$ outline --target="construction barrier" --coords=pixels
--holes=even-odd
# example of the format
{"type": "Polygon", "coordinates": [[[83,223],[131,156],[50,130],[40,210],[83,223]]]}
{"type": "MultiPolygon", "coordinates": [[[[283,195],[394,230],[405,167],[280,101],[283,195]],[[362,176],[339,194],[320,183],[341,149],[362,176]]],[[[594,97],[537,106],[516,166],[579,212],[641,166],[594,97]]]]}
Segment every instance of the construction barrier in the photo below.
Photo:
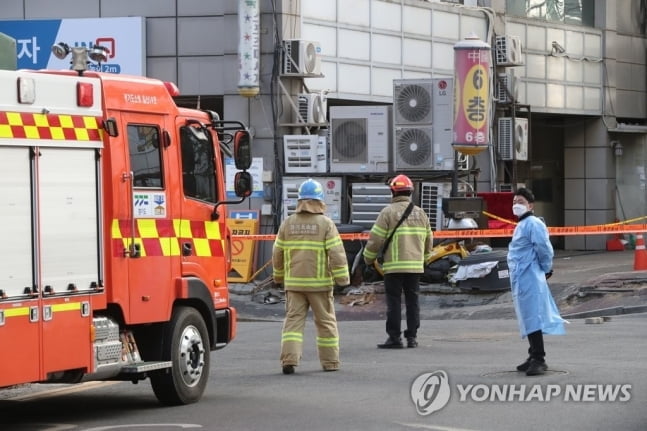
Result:
{"type": "MultiPolygon", "coordinates": [[[[548,227],[549,235],[554,236],[598,235],[629,233],[647,232],[647,224],[632,224],[630,225],[615,223],[613,224],[586,226],[548,227]]],[[[513,233],[513,229],[469,229],[465,230],[442,230],[433,232],[434,239],[451,238],[482,238],[505,237],[511,237],[513,233]]],[[[259,235],[231,236],[234,238],[259,241],[266,240],[275,240],[275,234],[257,234],[259,235]]],[[[342,240],[367,240],[369,236],[368,232],[360,233],[348,233],[340,234],[342,240]]]]}

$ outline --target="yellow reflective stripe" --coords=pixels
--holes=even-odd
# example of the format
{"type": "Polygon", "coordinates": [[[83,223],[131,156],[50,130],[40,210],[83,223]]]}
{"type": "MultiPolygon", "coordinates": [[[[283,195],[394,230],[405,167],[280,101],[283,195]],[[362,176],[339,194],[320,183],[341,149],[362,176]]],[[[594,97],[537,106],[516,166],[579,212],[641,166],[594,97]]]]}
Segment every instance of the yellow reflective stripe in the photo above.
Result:
{"type": "Polygon", "coordinates": [[[71,115],[59,115],[59,119],[60,121],[61,127],[66,128],[73,128],[74,126],[73,122],[72,117],[71,115]]]}
{"type": "Polygon", "coordinates": [[[83,119],[84,124],[86,128],[91,129],[96,129],[98,128],[98,124],[96,118],[97,117],[88,116],[84,116],[83,119]]]}
{"type": "Polygon", "coordinates": [[[342,277],[347,276],[349,275],[348,268],[349,267],[343,267],[339,268],[334,268],[332,271],[333,278],[334,277],[342,277]]]}
{"type": "Polygon", "coordinates": [[[303,334],[299,332],[284,332],[282,335],[282,342],[286,342],[290,341],[297,342],[302,342],[303,340],[303,334]]]}
{"type": "Polygon", "coordinates": [[[5,318],[7,317],[11,317],[24,316],[29,315],[30,311],[30,307],[20,307],[18,308],[14,308],[4,309],[4,314],[5,318]]]}
{"type": "Polygon", "coordinates": [[[339,345],[339,338],[337,337],[323,338],[325,337],[317,337],[317,346],[320,347],[338,347],[339,345]]]}
{"type": "Polygon", "coordinates": [[[191,238],[192,236],[191,228],[189,220],[185,220],[173,219],[173,223],[175,231],[177,237],[191,238]]]}
{"type": "Polygon", "coordinates": [[[141,238],[158,238],[159,236],[157,229],[156,220],[154,219],[137,219],[137,225],[141,238]]]}
{"type": "Polygon", "coordinates": [[[21,115],[20,113],[12,112],[8,112],[6,113],[8,122],[10,126],[20,126],[23,124],[21,115]]]}
{"type": "Polygon", "coordinates": [[[206,238],[209,239],[216,240],[221,239],[220,230],[220,228],[218,222],[206,221],[205,224],[205,228],[206,238]]]}
{"type": "Polygon", "coordinates": [[[374,225],[371,230],[371,233],[376,235],[377,236],[382,238],[386,238],[387,232],[387,230],[377,225],[374,225]]]}
{"type": "Polygon", "coordinates": [[[180,249],[179,242],[178,238],[160,238],[160,244],[164,256],[180,256],[180,249]]]}
{"type": "Polygon", "coordinates": [[[284,281],[284,285],[291,287],[308,288],[330,288],[333,286],[333,282],[332,278],[328,278],[324,280],[320,280],[312,279],[314,280],[297,279],[290,277],[285,277],[284,281]]]}
{"type": "Polygon", "coordinates": [[[120,229],[119,222],[117,219],[113,219],[111,231],[112,231],[112,238],[117,239],[123,238],[120,229]]]}
{"type": "Polygon", "coordinates": [[[65,311],[69,311],[80,310],[81,308],[81,303],[79,302],[73,302],[69,303],[53,304],[51,307],[53,312],[65,311]]]}
{"type": "Polygon", "coordinates": [[[75,135],[77,139],[77,140],[81,140],[85,141],[89,140],[89,136],[88,131],[87,129],[78,128],[74,128],[75,135]]]}
{"type": "Polygon", "coordinates": [[[337,237],[338,238],[333,238],[326,240],[326,244],[325,245],[326,249],[329,249],[335,246],[339,245],[343,245],[341,238],[337,237]]]}
{"type": "Polygon", "coordinates": [[[39,139],[40,137],[38,128],[35,126],[23,126],[23,129],[25,133],[26,138],[33,139],[39,139]]]}
{"type": "Polygon", "coordinates": [[[193,242],[195,247],[195,252],[197,256],[210,256],[211,254],[211,250],[209,244],[209,240],[205,238],[193,238],[193,242]]]}

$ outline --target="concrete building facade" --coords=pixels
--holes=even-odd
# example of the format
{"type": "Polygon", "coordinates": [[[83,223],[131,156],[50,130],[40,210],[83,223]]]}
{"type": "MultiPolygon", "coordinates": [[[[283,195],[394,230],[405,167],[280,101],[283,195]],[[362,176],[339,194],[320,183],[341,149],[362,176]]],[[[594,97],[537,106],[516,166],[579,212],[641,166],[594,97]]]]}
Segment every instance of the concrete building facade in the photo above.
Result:
{"type": "MultiPolygon", "coordinates": [[[[552,226],[584,226],[638,218],[647,214],[647,12],[640,0],[547,1],[468,0],[452,2],[407,0],[260,0],[260,55],[259,94],[245,98],[238,92],[239,58],[238,0],[68,0],[54,5],[48,0],[4,0],[0,15],[1,20],[142,16],[146,18],[146,75],[177,83],[182,93],[180,104],[217,110],[224,119],[237,119],[249,125],[254,135],[254,156],[262,159],[262,194],[241,205],[245,209],[265,209],[262,219],[262,233],[275,233],[283,211],[282,180],[285,175],[282,136],[296,134],[328,135],[327,124],[301,124],[291,105],[298,94],[325,92],[330,107],[353,105],[392,105],[394,79],[452,78],[454,73],[454,45],[471,33],[493,46],[497,36],[512,36],[520,41],[522,65],[502,67],[493,62],[491,88],[498,86],[497,75],[515,75],[509,93],[516,103],[491,103],[492,132],[490,149],[468,159],[465,180],[475,192],[489,192],[524,184],[537,193],[536,211],[552,226]],[[528,161],[503,161],[498,157],[495,119],[502,116],[529,118],[528,161]],[[283,41],[291,38],[318,42],[320,69],[317,77],[286,76],[282,73],[283,41]]],[[[352,182],[382,182],[396,171],[392,165],[387,172],[338,173],[303,173],[298,176],[343,177],[341,223],[351,222],[347,200],[352,182]]],[[[606,235],[555,238],[555,246],[566,249],[596,250],[605,248],[606,235]]],[[[268,260],[267,247],[263,247],[258,261],[268,260]]],[[[425,180],[429,173],[415,172],[412,176],[425,180]]]]}

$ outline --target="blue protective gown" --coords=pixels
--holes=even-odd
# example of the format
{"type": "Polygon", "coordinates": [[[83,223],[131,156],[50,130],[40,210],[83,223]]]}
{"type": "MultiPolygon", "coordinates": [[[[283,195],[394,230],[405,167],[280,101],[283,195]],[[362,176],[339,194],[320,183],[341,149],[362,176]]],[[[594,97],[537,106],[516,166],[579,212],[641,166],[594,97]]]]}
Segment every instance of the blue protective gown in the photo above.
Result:
{"type": "Polygon", "coordinates": [[[509,247],[507,258],[514,304],[520,331],[522,338],[540,329],[545,334],[564,334],[564,320],[560,315],[548,286],[545,275],[551,270],[554,253],[545,224],[538,218],[532,214],[523,215],[514,231],[509,247]]]}

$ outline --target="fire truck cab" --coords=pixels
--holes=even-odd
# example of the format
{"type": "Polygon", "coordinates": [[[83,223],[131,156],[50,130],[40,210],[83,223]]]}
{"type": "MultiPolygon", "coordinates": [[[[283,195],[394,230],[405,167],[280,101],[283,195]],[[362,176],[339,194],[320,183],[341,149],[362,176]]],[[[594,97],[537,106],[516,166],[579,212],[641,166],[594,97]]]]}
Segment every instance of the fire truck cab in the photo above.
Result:
{"type": "Polygon", "coordinates": [[[0,71],[0,221],[5,233],[0,249],[0,387],[33,382],[73,383],[91,380],[141,380],[149,377],[155,394],[162,404],[185,404],[199,400],[208,381],[212,351],[226,346],[236,336],[236,311],[229,303],[227,276],[230,269],[230,235],[226,226],[226,203],[239,203],[251,194],[250,135],[241,122],[220,120],[216,113],[177,107],[172,97],[178,94],[175,85],[144,77],[114,75],[84,70],[74,65],[71,71],[0,71]]]}

